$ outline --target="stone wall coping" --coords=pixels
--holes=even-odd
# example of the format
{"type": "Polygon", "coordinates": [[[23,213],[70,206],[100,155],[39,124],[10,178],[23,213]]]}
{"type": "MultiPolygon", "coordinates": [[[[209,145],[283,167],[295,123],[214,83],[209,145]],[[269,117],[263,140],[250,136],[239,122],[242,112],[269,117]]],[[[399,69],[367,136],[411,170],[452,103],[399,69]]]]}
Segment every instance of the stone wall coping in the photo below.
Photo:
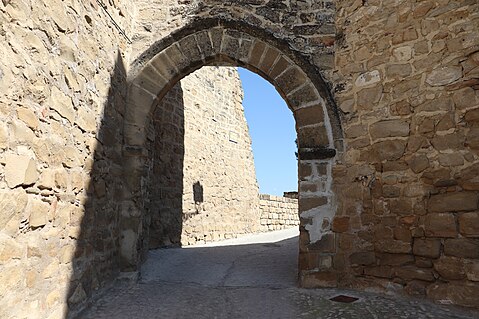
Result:
{"type": "Polygon", "coordinates": [[[272,201],[281,202],[294,203],[298,203],[298,200],[296,199],[289,198],[285,197],[272,195],[268,194],[260,194],[260,200],[272,201]]]}

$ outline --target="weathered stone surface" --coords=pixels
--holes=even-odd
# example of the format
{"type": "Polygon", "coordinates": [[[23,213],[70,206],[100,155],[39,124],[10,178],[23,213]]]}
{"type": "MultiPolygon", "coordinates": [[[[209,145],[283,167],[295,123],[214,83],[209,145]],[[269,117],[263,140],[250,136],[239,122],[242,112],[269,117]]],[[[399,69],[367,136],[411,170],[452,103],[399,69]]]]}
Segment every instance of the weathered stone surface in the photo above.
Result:
{"type": "Polygon", "coordinates": [[[459,192],[457,193],[446,193],[432,196],[429,200],[428,205],[428,212],[438,212],[470,211],[477,210],[479,203],[479,195],[473,192],[459,192]]]}
{"type": "Polygon", "coordinates": [[[327,198],[325,197],[311,197],[309,198],[300,198],[299,203],[300,210],[303,212],[315,208],[322,206],[326,204],[327,204],[327,198]]]}
{"type": "Polygon", "coordinates": [[[411,243],[405,242],[398,240],[378,240],[380,241],[376,242],[374,246],[376,250],[380,252],[391,253],[402,253],[407,254],[412,252],[412,247],[411,243]]]}
{"type": "Polygon", "coordinates": [[[350,255],[349,259],[351,264],[356,265],[372,265],[376,264],[376,257],[374,252],[358,252],[350,255]]]}
{"type": "Polygon", "coordinates": [[[379,161],[388,160],[396,160],[400,158],[405,153],[406,142],[402,140],[386,140],[388,141],[383,141],[373,144],[373,151],[377,154],[379,161]]]}
{"type": "Polygon", "coordinates": [[[417,155],[419,156],[414,156],[408,160],[407,161],[408,165],[414,173],[420,173],[430,166],[429,160],[426,155],[417,155]]]}
{"type": "Polygon", "coordinates": [[[414,263],[414,256],[409,254],[398,254],[384,253],[378,255],[379,264],[384,265],[396,266],[414,263]]]}
{"type": "Polygon", "coordinates": [[[464,266],[464,262],[460,258],[452,257],[444,257],[434,262],[434,268],[439,274],[443,278],[447,280],[457,280],[464,279],[466,276],[464,266]]]}
{"type": "Polygon", "coordinates": [[[30,213],[29,218],[29,222],[30,226],[35,228],[43,226],[48,222],[48,216],[50,208],[50,206],[46,203],[41,201],[41,200],[34,199],[30,201],[28,205],[28,209],[30,213]]]}
{"type": "Polygon", "coordinates": [[[474,127],[470,129],[466,136],[466,138],[465,145],[474,150],[479,150],[479,127],[474,127]]]}
{"type": "Polygon", "coordinates": [[[410,60],[412,55],[412,48],[409,46],[403,46],[401,47],[395,48],[392,53],[396,60],[401,62],[410,60]]]}
{"type": "Polygon", "coordinates": [[[477,109],[470,110],[465,113],[464,118],[465,122],[472,126],[478,126],[479,124],[479,108],[475,108],[477,109]]]}
{"type": "Polygon", "coordinates": [[[8,154],[6,157],[5,174],[5,178],[9,187],[12,188],[16,187],[20,185],[29,185],[34,183],[38,178],[38,173],[35,161],[31,158],[27,156],[23,156],[8,154]]]}
{"type": "Polygon", "coordinates": [[[459,226],[459,230],[461,234],[462,235],[466,237],[479,237],[479,212],[469,212],[471,213],[466,213],[460,214],[458,218],[459,226]]]}
{"type": "Polygon", "coordinates": [[[394,274],[392,267],[388,266],[369,266],[364,269],[364,274],[368,276],[372,276],[382,278],[392,278],[394,274]]]}
{"type": "Polygon", "coordinates": [[[323,253],[332,253],[336,252],[336,234],[332,233],[328,233],[323,235],[321,239],[313,243],[309,244],[308,249],[312,250],[310,251],[315,251],[323,253]]]}
{"type": "Polygon", "coordinates": [[[308,107],[306,108],[302,108],[295,111],[295,117],[297,125],[303,126],[304,125],[310,125],[320,123],[324,121],[324,115],[321,111],[321,107],[308,107]]]}
{"type": "Polygon", "coordinates": [[[412,68],[410,64],[391,64],[393,65],[388,65],[386,69],[386,76],[391,78],[396,77],[400,78],[405,77],[410,75],[412,71],[412,68]]]}
{"type": "Polygon", "coordinates": [[[79,108],[77,115],[76,124],[84,130],[90,132],[91,132],[95,131],[97,123],[96,122],[96,118],[94,112],[88,109],[82,108],[80,110],[79,108]]]}
{"type": "Polygon", "coordinates": [[[479,240],[475,239],[447,239],[444,243],[444,251],[445,255],[449,256],[453,256],[465,258],[479,258],[479,240]]]}
{"type": "Polygon", "coordinates": [[[411,266],[402,266],[404,267],[397,268],[394,272],[396,276],[402,279],[407,280],[420,280],[424,281],[433,282],[435,279],[434,275],[431,269],[415,268],[417,267],[411,266]]]}
{"type": "Polygon", "coordinates": [[[429,85],[434,86],[441,86],[449,84],[457,80],[462,77],[462,68],[457,66],[452,66],[448,67],[442,67],[437,69],[433,71],[426,77],[426,81],[429,85]]]}
{"type": "Polygon", "coordinates": [[[50,169],[46,169],[48,170],[43,170],[39,178],[37,185],[40,189],[53,189],[55,185],[55,172],[50,169]]]}
{"type": "Polygon", "coordinates": [[[37,117],[34,112],[26,108],[18,108],[17,110],[17,114],[18,118],[26,124],[32,129],[37,129],[39,124],[38,118],[37,117]]]}
{"type": "Polygon", "coordinates": [[[24,254],[24,248],[11,237],[4,234],[0,233],[0,264],[3,264],[9,261],[14,260],[18,260],[22,258],[24,254]]]}
{"type": "Polygon", "coordinates": [[[451,154],[440,154],[438,158],[440,165],[448,167],[453,166],[462,166],[464,163],[464,159],[462,155],[457,153],[453,153],[451,154]]]}
{"type": "Polygon", "coordinates": [[[466,269],[466,273],[468,280],[474,281],[477,282],[479,281],[479,261],[474,261],[467,263],[465,267],[466,269]]]}
{"type": "MultiPolygon", "coordinates": [[[[0,215],[0,230],[3,230],[12,219],[16,219],[19,224],[21,217],[21,212],[22,214],[28,202],[28,198],[26,192],[22,189],[16,189],[14,190],[0,190],[0,211],[2,212],[0,215]]],[[[15,227],[15,232],[18,228],[18,223],[15,227]]]]}
{"type": "Polygon", "coordinates": [[[445,111],[451,111],[454,105],[452,99],[448,97],[441,97],[436,99],[426,101],[423,103],[415,107],[415,111],[420,112],[432,112],[440,110],[445,111]]]}
{"type": "Polygon", "coordinates": [[[71,98],[58,89],[57,87],[53,86],[51,89],[51,95],[49,103],[49,106],[56,111],[63,117],[67,119],[70,123],[74,123],[75,114],[71,98]]]}
{"type": "Polygon", "coordinates": [[[379,82],[380,80],[381,82],[381,77],[379,71],[376,70],[361,74],[356,80],[355,82],[356,86],[361,87],[369,86],[379,82]]]}
{"type": "Polygon", "coordinates": [[[0,123],[0,149],[3,149],[7,147],[8,145],[8,132],[7,128],[6,123],[0,123]]]}
{"type": "Polygon", "coordinates": [[[332,225],[332,230],[335,232],[340,232],[338,233],[346,232],[349,230],[350,226],[350,218],[346,216],[347,217],[338,217],[334,218],[332,225]]]}
{"type": "Polygon", "coordinates": [[[380,121],[372,124],[369,129],[371,136],[373,139],[389,137],[403,137],[409,135],[409,125],[406,121],[400,120],[388,120],[384,121],[380,121]]]}
{"type": "Polygon", "coordinates": [[[376,87],[362,89],[362,90],[358,92],[357,97],[357,105],[358,109],[366,109],[371,110],[375,104],[379,102],[381,98],[383,93],[383,89],[382,86],[374,86],[376,87]]]}
{"type": "Polygon", "coordinates": [[[311,148],[330,145],[327,137],[327,133],[325,127],[322,125],[316,125],[314,126],[308,126],[299,128],[298,133],[298,140],[301,147],[311,148]]]}
{"type": "Polygon", "coordinates": [[[441,241],[438,239],[426,239],[416,238],[414,239],[413,250],[413,254],[419,256],[427,257],[432,258],[437,258],[440,256],[441,246],[441,241]]]}
{"type": "Polygon", "coordinates": [[[462,89],[455,91],[453,95],[453,100],[455,104],[456,108],[463,109],[471,107],[471,104],[475,104],[476,103],[476,99],[475,92],[473,88],[468,86],[462,89]]]}
{"type": "Polygon", "coordinates": [[[431,213],[426,216],[424,224],[425,234],[428,237],[456,237],[457,235],[456,223],[454,215],[451,213],[435,213],[433,214],[431,213]]]}
{"type": "Polygon", "coordinates": [[[449,150],[455,150],[459,149],[463,147],[464,139],[464,138],[457,134],[449,134],[447,135],[438,135],[434,137],[431,141],[431,142],[434,147],[435,148],[440,151],[449,150]]]}

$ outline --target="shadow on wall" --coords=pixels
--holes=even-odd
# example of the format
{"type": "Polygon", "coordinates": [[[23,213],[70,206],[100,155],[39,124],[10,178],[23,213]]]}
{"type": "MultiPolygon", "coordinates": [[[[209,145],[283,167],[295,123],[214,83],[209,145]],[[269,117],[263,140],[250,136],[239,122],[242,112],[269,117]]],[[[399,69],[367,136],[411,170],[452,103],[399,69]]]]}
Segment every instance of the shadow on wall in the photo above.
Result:
{"type": "Polygon", "coordinates": [[[123,137],[123,118],[125,110],[127,89],[126,69],[119,51],[116,59],[115,66],[110,79],[110,87],[107,100],[103,106],[103,115],[96,137],[97,141],[90,167],[90,182],[86,189],[86,198],[77,210],[78,214],[72,214],[70,223],[72,228],[79,231],[70,231],[69,236],[76,240],[76,246],[72,262],[72,270],[67,297],[68,308],[66,318],[72,318],[76,315],[76,311],[100,288],[115,278],[120,270],[120,251],[119,238],[121,223],[126,222],[121,218],[122,210],[121,204],[125,187],[123,175],[122,141],[123,137]]]}
{"type": "Polygon", "coordinates": [[[149,182],[148,187],[150,200],[147,209],[149,213],[146,218],[149,225],[149,244],[146,250],[169,246],[180,246],[181,242],[183,206],[183,171],[185,148],[184,139],[185,131],[183,90],[179,81],[155,107],[152,122],[149,126],[148,149],[153,151],[147,157],[151,160],[149,182]]]}
{"type": "Polygon", "coordinates": [[[65,318],[74,318],[99,290],[112,282],[121,272],[130,270],[121,262],[121,230],[129,228],[138,229],[142,236],[139,242],[143,243],[143,247],[137,247],[138,257],[144,259],[149,249],[180,244],[182,228],[183,161],[184,155],[184,116],[183,93],[180,83],[176,84],[155,108],[151,122],[145,124],[149,129],[148,139],[146,147],[142,152],[148,175],[140,174],[142,179],[141,203],[134,202],[135,194],[128,194],[128,185],[134,183],[124,173],[126,160],[123,146],[123,132],[127,90],[128,85],[126,69],[119,52],[111,76],[108,98],[103,107],[103,117],[96,136],[97,141],[90,172],[90,181],[83,206],[79,203],[78,214],[72,216],[71,224],[78,232],[71,232],[70,236],[77,241],[72,263],[72,272],[69,284],[67,298],[68,309],[65,318]],[[127,213],[137,208],[136,215],[144,218],[133,218],[127,213]],[[123,200],[129,196],[130,202],[123,200]]]}

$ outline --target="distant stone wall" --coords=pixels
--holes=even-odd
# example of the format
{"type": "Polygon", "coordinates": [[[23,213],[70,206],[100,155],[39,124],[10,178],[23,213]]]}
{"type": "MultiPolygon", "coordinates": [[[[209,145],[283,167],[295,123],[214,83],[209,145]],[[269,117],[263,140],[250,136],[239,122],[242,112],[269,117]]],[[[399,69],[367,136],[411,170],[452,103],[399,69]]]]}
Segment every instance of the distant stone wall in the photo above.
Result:
{"type": "Polygon", "coordinates": [[[152,161],[150,205],[151,222],[150,231],[150,248],[172,245],[188,245],[200,242],[207,242],[235,237],[240,234],[255,232],[259,230],[259,194],[254,165],[250,138],[242,104],[243,92],[237,69],[229,67],[204,67],[185,78],[171,90],[159,104],[155,110],[153,124],[150,128],[152,161]]]}
{"type": "Polygon", "coordinates": [[[275,196],[274,195],[260,194],[261,229],[261,231],[266,231],[279,230],[294,227],[299,225],[298,200],[290,198],[275,196]]]}

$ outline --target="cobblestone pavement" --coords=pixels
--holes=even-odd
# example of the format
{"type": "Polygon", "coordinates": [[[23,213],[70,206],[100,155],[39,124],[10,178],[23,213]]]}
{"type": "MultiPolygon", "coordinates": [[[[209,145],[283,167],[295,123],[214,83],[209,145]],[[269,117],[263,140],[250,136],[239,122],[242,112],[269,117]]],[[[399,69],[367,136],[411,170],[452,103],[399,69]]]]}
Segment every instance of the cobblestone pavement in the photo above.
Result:
{"type": "Polygon", "coordinates": [[[142,269],[142,279],[137,283],[119,282],[78,318],[116,318],[121,319],[148,318],[229,318],[342,318],[378,319],[421,318],[448,319],[479,318],[479,313],[460,308],[435,305],[427,301],[410,299],[361,292],[332,289],[304,290],[295,287],[296,279],[297,238],[295,230],[287,230],[266,235],[250,236],[220,243],[221,246],[206,245],[183,249],[166,249],[151,251],[147,262],[142,269]],[[329,299],[340,294],[359,298],[354,303],[333,302],[329,299]]]}

